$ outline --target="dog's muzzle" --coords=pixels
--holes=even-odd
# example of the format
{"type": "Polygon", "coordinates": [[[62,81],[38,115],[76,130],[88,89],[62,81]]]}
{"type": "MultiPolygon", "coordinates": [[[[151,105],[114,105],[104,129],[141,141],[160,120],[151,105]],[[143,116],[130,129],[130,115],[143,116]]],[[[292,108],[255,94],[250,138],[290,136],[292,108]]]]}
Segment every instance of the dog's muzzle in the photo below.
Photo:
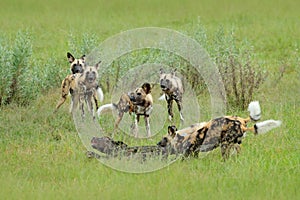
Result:
{"type": "Polygon", "coordinates": [[[81,66],[77,65],[75,67],[74,66],[72,70],[73,74],[78,73],[83,73],[83,68],[81,66]]]}
{"type": "Polygon", "coordinates": [[[164,85],[160,85],[160,86],[162,90],[163,91],[167,91],[168,89],[168,87],[164,85]]]}

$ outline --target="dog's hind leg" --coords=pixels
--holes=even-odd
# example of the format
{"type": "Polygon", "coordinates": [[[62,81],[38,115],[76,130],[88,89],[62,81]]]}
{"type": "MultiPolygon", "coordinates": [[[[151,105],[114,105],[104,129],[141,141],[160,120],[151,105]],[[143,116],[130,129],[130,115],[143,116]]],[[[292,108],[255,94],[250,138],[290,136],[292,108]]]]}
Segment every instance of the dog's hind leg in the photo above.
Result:
{"type": "Polygon", "coordinates": [[[71,87],[70,85],[73,80],[74,80],[74,76],[73,75],[69,75],[62,81],[61,88],[61,98],[57,104],[54,112],[55,113],[66,100],[67,99],[67,95],[68,95],[70,91],[70,87],[71,87]]]}

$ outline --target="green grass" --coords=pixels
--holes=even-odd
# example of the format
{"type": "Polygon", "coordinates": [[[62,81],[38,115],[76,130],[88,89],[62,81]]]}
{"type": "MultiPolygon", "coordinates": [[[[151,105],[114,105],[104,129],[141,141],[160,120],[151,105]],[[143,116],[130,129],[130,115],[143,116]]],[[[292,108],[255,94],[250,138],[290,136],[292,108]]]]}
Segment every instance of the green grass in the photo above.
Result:
{"type": "MultiPolygon", "coordinates": [[[[300,41],[299,2],[290,0],[230,1],[198,1],[194,0],[184,1],[136,1],[132,0],[120,1],[50,1],[46,2],[34,0],[25,1],[15,0],[2,0],[0,8],[1,34],[12,36],[20,29],[29,29],[33,35],[33,55],[45,61],[54,56],[62,63],[66,63],[62,68],[68,68],[65,54],[68,50],[68,38],[71,33],[79,37],[84,33],[96,34],[101,41],[114,34],[136,27],[153,26],[165,27],[187,32],[197,25],[198,16],[208,30],[210,38],[221,25],[229,32],[234,26],[236,35],[239,40],[246,38],[252,42],[259,59],[266,63],[265,67],[270,73],[266,81],[255,95],[256,99],[260,101],[263,113],[263,120],[272,118],[282,120],[282,126],[265,135],[255,137],[249,134],[243,142],[241,155],[222,162],[219,148],[203,158],[178,161],[158,171],[142,174],[133,174],[116,171],[102,164],[98,160],[85,158],[86,150],[78,135],[72,118],[68,112],[69,102],[65,103],[56,115],[51,114],[59,97],[59,88],[46,92],[27,107],[22,107],[12,104],[0,108],[0,199],[145,199],[299,199],[300,171],[300,139],[299,132],[300,90],[299,49],[300,41]],[[279,68],[285,66],[283,77],[279,79],[279,68]]],[[[199,96],[202,107],[208,103],[199,96]]],[[[239,114],[246,115],[247,111],[235,111],[239,114]]],[[[209,120],[206,114],[200,120],[209,120]]]]}

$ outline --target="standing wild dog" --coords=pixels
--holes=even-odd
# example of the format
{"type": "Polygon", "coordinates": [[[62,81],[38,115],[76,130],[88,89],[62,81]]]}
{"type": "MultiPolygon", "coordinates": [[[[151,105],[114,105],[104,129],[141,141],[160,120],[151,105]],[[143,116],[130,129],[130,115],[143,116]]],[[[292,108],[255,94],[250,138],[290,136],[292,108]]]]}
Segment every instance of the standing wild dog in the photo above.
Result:
{"type": "Polygon", "coordinates": [[[93,106],[92,99],[96,94],[97,87],[98,85],[97,81],[98,77],[98,68],[101,61],[94,66],[85,66],[83,72],[74,74],[74,78],[70,85],[70,89],[72,100],[71,108],[71,112],[74,113],[75,109],[79,106],[82,112],[82,116],[84,116],[84,102],[86,102],[89,112],[92,114],[93,120],[95,117],[93,106]]]}
{"type": "Polygon", "coordinates": [[[147,135],[149,137],[151,136],[150,125],[149,117],[152,111],[153,107],[153,100],[151,92],[151,86],[149,83],[145,83],[140,87],[135,90],[136,91],[131,92],[128,94],[122,94],[118,103],[107,104],[100,107],[97,112],[99,117],[102,112],[108,110],[117,110],[118,112],[118,116],[115,122],[115,130],[117,129],[119,124],[123,117],[124,113],[129,112],[129,114],[134,113],[135,117],[132,128],[134,134],[136,138],[138,135],[138,123],[140,119],[140,116],[144,116],[147,135]]]}
{"type": "Polygon", "coordinates": [[[247,128],[247,123],[251,121],[256,121],[260,119],[260,107],[258,102],[251,102],[248,109],[250,112],[250,116],[247,118],[243,118],[235,116],[226,116],[213,119],[211,121],[198,124],[196,132],[191,127],[179,131],[173,126],[168,126],[168,133],[158,144],[159,146],[168,147],[171,153],[182,154],[186,157],[190,155],[197,156],[199,152],[207,152],[212,150],[220,146],[221,148],[221,153],[224,160],[229,157],[230,152],[233,148],[239,153],[240,149],[240,145],[245,132],[249,131],[254,133],[255,135],[265,133],[268,131],[281,125],[281,121],[269,120],[257,123],[253,126],[247,128]]]}
{"type": "MultiPolygon", "coordinates": [[[[84,55],[78,59],[75,59],[73,55],[72,54],[68,52],[67,55],[68,60],[70,64],[70,70],[72,74],[68,75],[62,82],[61,87],[61,98],[57,104],[54,112],[56,112],[60,107],[66,100],[69,93],[72,93],[71,85],[77,75],[79,75],[83,73],[85,66],[85,55],[84,55]]],[[[97,84],[96,88],[95,86],[96,92],[93,97],[94,100],[96,105],[96,109],[98,109],[98,103],[97,99],[98,97],[101,103],[103,100],[103,93],[101,88],[97,84]]]]}
{"type": "Polygon", "coordinates": [[[162,91],[163,91],[165,98],[167,102],[169,118],[170,121],[172,121],[173,117],[174,117],[172,109],[173,101],[174,99],[177,104],[180,115],[180,120],[183,121],[184,121],[183,115],[182,112],[182,99],[184,91],[183,85],[181,80],[179,77],[175,76],[175,72],[176,70],[170,73],[165,73],[162,68],[160,71],[160,86],[162,91]]]}

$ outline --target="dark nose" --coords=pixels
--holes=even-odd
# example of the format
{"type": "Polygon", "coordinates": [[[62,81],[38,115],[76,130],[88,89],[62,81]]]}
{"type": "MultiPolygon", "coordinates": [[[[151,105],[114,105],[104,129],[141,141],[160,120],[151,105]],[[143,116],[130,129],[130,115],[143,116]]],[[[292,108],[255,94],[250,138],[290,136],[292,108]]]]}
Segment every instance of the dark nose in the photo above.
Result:
{"type": "Polygon", "coordinates": [[[161,88],[165,88],[166,86],[161,84],[160,86],[161,88]]]}

